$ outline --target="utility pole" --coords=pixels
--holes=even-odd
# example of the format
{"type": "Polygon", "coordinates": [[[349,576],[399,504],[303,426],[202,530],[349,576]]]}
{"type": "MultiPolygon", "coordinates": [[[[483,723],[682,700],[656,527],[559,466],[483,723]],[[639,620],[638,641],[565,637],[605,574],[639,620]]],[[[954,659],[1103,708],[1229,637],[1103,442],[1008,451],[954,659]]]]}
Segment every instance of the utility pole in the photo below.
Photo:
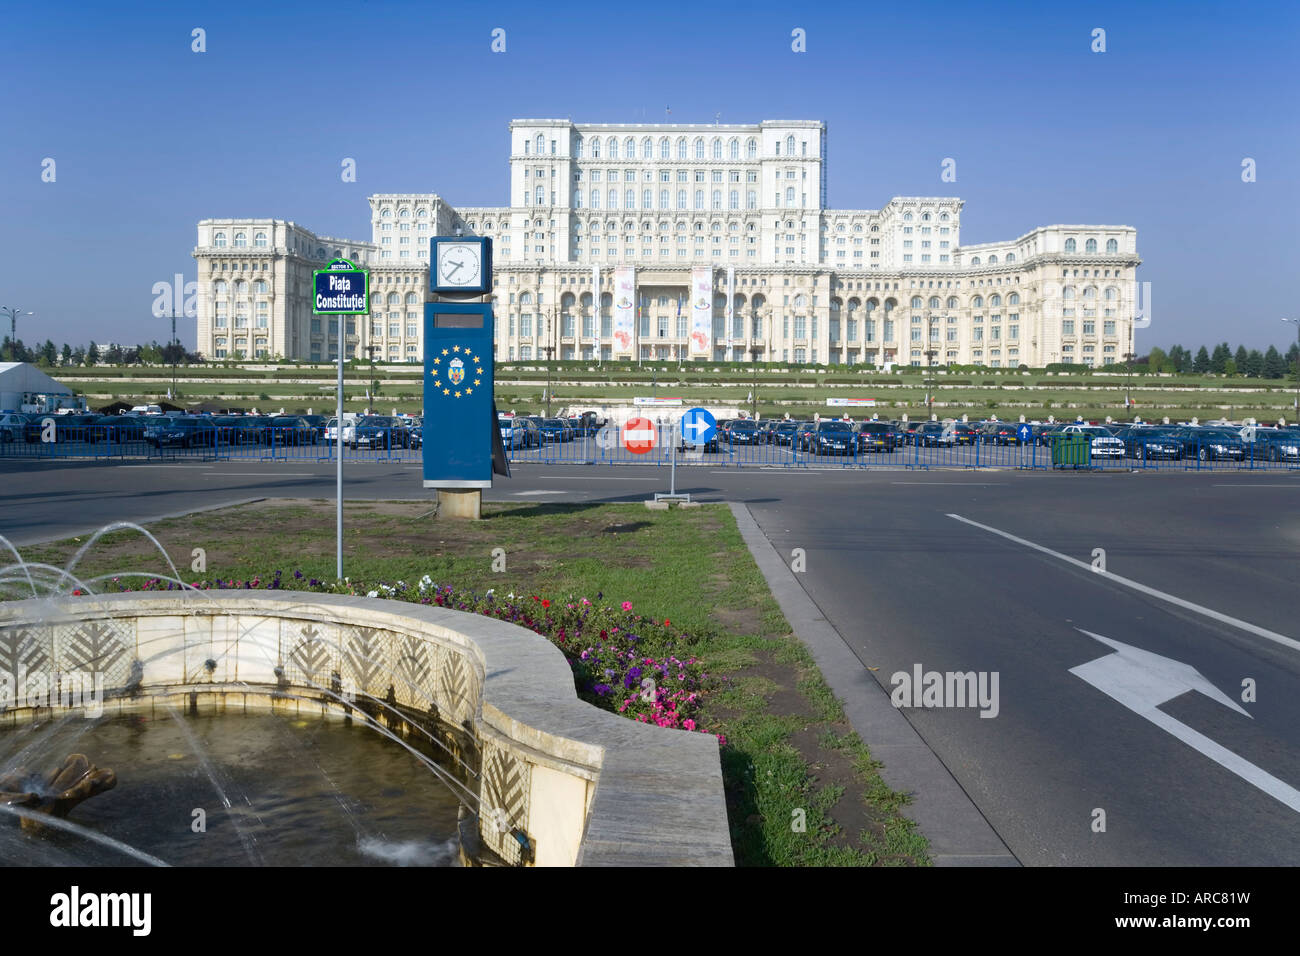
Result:
{"type": "Polygon", "coordinates": [[[21,314],[26,315],[34,315],[33,311],[24,312],[15,307],[5,307],[0,309],[0,315],[6,315],[10,318],[11,324],[10,349],[10,361],[16,362],[17,358],[16,345],[17,345],[16,334],[16,317],[21,314]]]}
{"type": "Polygon", "coordinates": [[[377,386],[377,379],[375,361],[375,351],[380,347],[371,343],[365,347],[369,354],[371,369],[370,396],[368,414],[375,414],[377,386]]]}
{"type": "MultiPolygon", "coordinates": [[[[1295,409],[1294,418],[1292,424],[1295,425],[1300,424],[1300,353],[1298,353],[1296,363],[1296,388],[1295,409]]],[[[1297,328],[1297,344],[1300,345],[1300,318],[1283,318],[1282,321],[1296,324],[1297,328]]]]}

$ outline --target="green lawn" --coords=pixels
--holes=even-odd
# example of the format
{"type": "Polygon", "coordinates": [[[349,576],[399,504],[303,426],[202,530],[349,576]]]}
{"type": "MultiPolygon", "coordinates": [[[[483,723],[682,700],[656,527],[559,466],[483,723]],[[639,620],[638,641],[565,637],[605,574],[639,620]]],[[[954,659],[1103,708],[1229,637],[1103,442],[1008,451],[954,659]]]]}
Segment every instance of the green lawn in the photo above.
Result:
{"type": "MultiPolygon", "coordinates": [[[[640,505],[485,505],[482,522],[438,519],[423,502],[349,502],[345,515],[346,573],[355,587],[418,582],[426,573],[437,583],[463,589],[548,597],[553,601],[630,601],[637,612],[672,624],[692,637],[691,653],[702,659],[715,688],[705,696],[698,725],[728,738],[721,755],[734,849],[741,865],[911,865],[927,863],[927,844],[900,812],[907,799],[884,785],[867,746],[853,735],[836,700],[772,598],[726,506],[652,513],[640,505]],[[505,570],[493,570],[494,548],[504,554],[505,570]]],[[[269,580],[278,569],[287,588],[311,578],[334,580],[333,503],[306,500],[267,502],[158,522],[149,527],[188,580],[269,580]],[[194,548],[206,551],[206,573],[190,571],[194,548]]],[[[80,579],[138,571],[168,574],[165,559],[137,532],[116,532],[98,541],[75,571],[80,579]]],[[[74,540],[25,549],[24,558],[63,566],[84,541],[74,540]]]]}

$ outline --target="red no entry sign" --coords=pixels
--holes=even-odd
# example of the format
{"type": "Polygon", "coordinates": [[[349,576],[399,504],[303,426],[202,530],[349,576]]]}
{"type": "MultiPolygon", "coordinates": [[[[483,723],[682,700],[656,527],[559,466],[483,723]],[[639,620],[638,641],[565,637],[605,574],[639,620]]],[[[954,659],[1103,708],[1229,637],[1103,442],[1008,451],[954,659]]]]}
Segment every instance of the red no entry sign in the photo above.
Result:
{"type": "Polygon", "coordinates": [[[656,431],[654,423],[646,418],[638,417],[627,420],[623,430],[623,442],[628,451],[637,454],[643,454],[648,452],[654,447],[656,440],[656,431]]]}

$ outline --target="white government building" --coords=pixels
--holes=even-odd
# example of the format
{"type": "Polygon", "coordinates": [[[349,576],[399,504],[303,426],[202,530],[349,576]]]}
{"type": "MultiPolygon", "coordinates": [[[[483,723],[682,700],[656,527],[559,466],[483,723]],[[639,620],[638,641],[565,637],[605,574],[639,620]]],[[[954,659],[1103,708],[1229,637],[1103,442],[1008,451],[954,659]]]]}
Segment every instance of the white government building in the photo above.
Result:
{"type": "Polygon", "coordinates": [[[583,124],[551,119],[511,121],[511,195],[508,207],[453,207],[434,193],[370,195],[372,236],[369,242],[319,236],[291,221],[272,219],[205,219],[198,224],[198,350],[210,359],[273,357],[319,362],[337,359],[337,320],[312,315],[311,274],[334,257],[346,257],[371,270],[372,313],[347,319],[346,355],[392,362],[422,360],[423,305],[429,298],[429,238],[458,233],[493,239],[496,361],[542,359],[666,360],[677,359],[867,365],[979,364],[1002,368],[1063,362],[1101,366],[1123,361],[1132,348],[1137,266],[1136,229],[1127,226],[1049,225],[1002,242],[961,245],[961,198],[896,196],[878,210],[827,209],[827,129],[820,121],[780,121],[723,125],[583,124]],[[688,349],[692,286],[712,288],[712,338],[693,356],[688,349]],[[615,281],[635,298],[635,335],[614,340],[615,281]]]}

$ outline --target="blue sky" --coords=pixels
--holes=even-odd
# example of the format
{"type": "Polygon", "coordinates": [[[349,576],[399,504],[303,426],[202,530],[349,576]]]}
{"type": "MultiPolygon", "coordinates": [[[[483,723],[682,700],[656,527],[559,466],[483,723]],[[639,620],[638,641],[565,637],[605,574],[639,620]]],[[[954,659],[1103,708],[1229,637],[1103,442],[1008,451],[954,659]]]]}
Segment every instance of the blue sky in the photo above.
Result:
{"type": "MultiPolygon", "coordinates": [[[[447,4],[353,0],[349,3],[52,5],[8,10],[0,40],[0,304],[38,312],[18,328],[23,341],[165,341],[170,328],[151,314],[152,286],[180,271],[193,280],[195,225],[200,218],[270,216],[295,220],[318,233],[368,239],[367,194],[433,190],[455,205],[501,205],[508,201],[507,122],[516,117],[569,117],[576,121],[649,122],[699,122],[805,118],[828,122],[829,206],[877,209],[895,195],[962,196],[964,243],[1011,238],[1050,223],[1128,224],[1137,228],[1141,280],[1152,282],[1153,326],[1139,333],[1138,346],[1227,342],[1255,347],[1290,343],[1295,330],[1278,319],[1300,313],[1293,287],[1300,134],[1295,64],[1300,46],[1300,4],[898,4],[886,9],[856,4],[447,4]],[[357,159],[358,182],[340,181],[341,158],[357,159]],[[1240,164],[1248,156],[1257,163],[1257,182],[1242,183],[1240,164]],[[207,31],[207,53],[190,52],[194,27],[207,31]],[[956,159],[956,183],[939,181],[943,158],[956,159]],[[491,30],[506,29],[506,53],[491,53],[491,30]],[[807,53],[791,52],[791,30],[806,30],[807,53]],[[1091,52],[1092,30],[1106,30],[1106,53],[1091,52]],[[57,181],[40,181],[45,157],[57,161],[57,181]]],[[[181,323],[181,341],[194,344],[193,321],[181,323]]]]}

